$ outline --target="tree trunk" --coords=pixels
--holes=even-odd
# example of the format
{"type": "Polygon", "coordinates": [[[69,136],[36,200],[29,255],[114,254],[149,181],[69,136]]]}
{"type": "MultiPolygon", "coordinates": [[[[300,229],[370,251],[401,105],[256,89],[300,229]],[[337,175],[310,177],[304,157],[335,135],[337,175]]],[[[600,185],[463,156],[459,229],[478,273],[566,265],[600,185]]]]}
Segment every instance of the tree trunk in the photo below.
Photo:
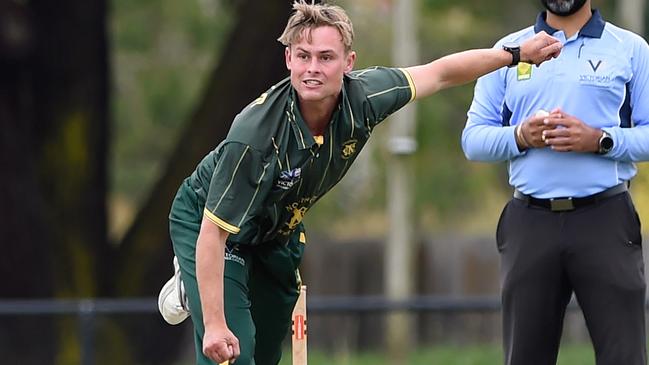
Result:
{"type": "MultiPolygon", "coordinates": [[[[105,1],[37,0],[31,2],[1,1],[0,7],[0,168],[4,177],[0,180],[1,215],[0,234],[3,253],[0,257],[1,298],[55,297],[85,297],[97,294],[95,282],[97,264],[95,258],[107,253],[105,200],[106,196],[106,180],[108,81],[105,1]]],[[[53,321],[46,318],[3,320],[0,330],[0,357],[3,363],[38,364],[53,363],[56,344],[53,321]],[[34,343],[38,343],[38,351],[33,350],[34,343]]],[[[75,359],[59,359],[74,364],[75,359]]]]}
{"type": "MultiPolygon", "coordinates": [[[[168,231],[168,216],[171,203],[182,180],[191,174],[198,162],[226,136],[232,121],[238,112],[265,90],[285,76],[286,72],[283,54],[284,48],[276,39],[283,30],[291,10],[292,0],[268,0],[264,1],[246,0],[239,3],[236,23],[222,53],[222,58],[210,76],[203,96],[169,159],[162,175],[119,246],[119,258],[115,273],[102,277],[105,284],[114,283],[114,294],[121,297],[157,295],[162,285],[172,274],[172,249],[168,231]]],[[[170,362],[173,358],[168,352],[178,349],[179,337],[160,318],[156,317],[145,323],[144,319],[133,326],[129,332],[138,342],[139,363],[161,364],[170,362]],[[158,333],[147,337],[148,333],[158,333]]]]}
{"type": "MultiPolygon", "coordinates": [[[[213,72],[203,97],[181,136],[160,179],[154,187],[150,196],[139,212],[133,224],[120,244],[120,269],[115,290],[118,296],[155,295],[166,278],[172,274],[171,259],[173,255],[168,232],[168,215],[170,206],[177,190],[184,178],[190,175],[198,162],[226,136],[233,119],[242,108],[286,74],[282,45],[275,40],[281,34],[290,13],[291,0],[273,0],[263,1],[245,0],[240,5],[236,24],[222,54],[223,58],[213,72]]],[[[115,277],[106,277],[107,281],[115,277]]]]}

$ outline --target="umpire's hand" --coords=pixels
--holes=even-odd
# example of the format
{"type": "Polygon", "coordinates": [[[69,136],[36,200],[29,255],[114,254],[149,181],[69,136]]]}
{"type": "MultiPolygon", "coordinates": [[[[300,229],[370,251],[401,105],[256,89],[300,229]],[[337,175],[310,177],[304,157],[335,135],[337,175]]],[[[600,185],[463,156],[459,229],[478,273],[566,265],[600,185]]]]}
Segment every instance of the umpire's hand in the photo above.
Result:
{"type": "Polygon", "coordinates": [[[590,126],[581,120],[564,112],[559,107],[552,111],[550,115],[543,120],[544,125],[548,128],[542,131],[542,138],[547,146],[551,147],[553,151],[564,152],[597,152],[599,148],[599,140],[602,135],[602,130],[590,126]]]}

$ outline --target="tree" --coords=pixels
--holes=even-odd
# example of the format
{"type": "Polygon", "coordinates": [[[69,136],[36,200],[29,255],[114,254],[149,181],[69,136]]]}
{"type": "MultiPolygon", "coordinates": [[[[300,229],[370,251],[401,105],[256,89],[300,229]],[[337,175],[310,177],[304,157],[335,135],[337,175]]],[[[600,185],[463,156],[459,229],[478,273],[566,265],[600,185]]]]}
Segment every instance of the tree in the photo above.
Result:
{"type": "Polygon", "coordinates": [[[167,229],[169,208],[176,191],[185,177],[189,176],[198,162],[226,136],[233,118],[243,107],[286,74],[282,46],[275,39],[282,31],[290,12],[291,0],[275,0],[260,2],[247,0],[240,3],[236,24],[222,54],[223,58],[210,76],[208,86],[191,119],[188,123],[166,165],[165,171],[153,189],[151,194],[140,210],[133,224],[120,244],[120,265],[131,269],[121,271],[120,284],[115,293],[122,296],[157,294],[158,287],[149,287],[143,282],[151,278],[162,279],[171,275],[171,246],[167,229]],[[142,257],[150,258],[143,264],[142,257]]]}
{"type": "MultiPolygon", "coordinates": [[[[169,206],[177,188],[201,158],[224,138],[235,115],[246,104],[284,75],[283,48],[274,39],[282,30],[290,10],[290,0],[271,0],[262,2],[243,0],[237,2],[237,19],[220,61],[210,76],[207,88],[169,161],[165,172],[120,245],[108,243],[106,224],[107,156],[109,129],[109,61],[106,1],[78,1],[74,0],[19,2],[3,0],[0,4],[0,163],[4,177],[0,183],[0,198],[3,209],[0,231],[4,250],[0,258],[0,273],[4,279],[0,293],[2,298],[55,297],[71,298],[155,295],[164,281],[171,273],[171,248],[166,227],[169,206]]],[[[25,364],[78,363],[73,323],[39,320],[4,321],[0,329],[0,354],[4,362],[25,364]],[[39,342],[37,351],[32,350],[35,331],[45,338],[59,338],[61,343],[39,342]]],[[[164,346],[179,340],[146,335],[163,325],[159,317],[116,332],[101,327],[100,334],[123,337],[112,342],[132,345],[126,353],[96,360],[113,363],[117,357],[129,363],[167,363],[176,346],[164,346]]]]}
{"type": "MultiPolygon", "coordinates": [[[[233,118],[247,104],[273,84],[281,79],[286,72],[282,46],[274,39],[282,33],[290,12],[291,0],[269,0],[262,2],[247,0],[239,2],[236,23],[222,53],[222,58],[210,76],[203,96],[180,138],[166,165],[165,171],[152,190],[150,196],[141,208],[133,224],[120,244],[116,269],[112,275],[102,279],[115,283],[111,294],[125,297],[157,294],[164,281],[172,275],[172,253],[168,230],[168,214],[172,199],[184,178],[189,176],[198,162],[226,136],[233,118]]],[[[133,338],[139,338],[139,361],[147,360],[158,365],[170,359],[161,348],[175,349],[172,345],[178,343],[178,338],[166,338],[142,336],[164,325],[159,319],[144,328],[139,321],[137,327],[131,329],[133,338]]]]}
{"type": "MultiPolygon", "coordinates": [[[[99,293],[93,278],[102,267],[98,259],[107,253],[105,196],[108,123],[108,53],[106,27],[106,2],[102,0],[89,2],[72,0],[19,2],[0,1],[0,119],[1,125],[0,160],[3,176],[0,186],[2,213],[0,228],[3,250],[0,267],[0,274],[3,279],[0,297],[92,296],[99,293]]],[[[46,337],[53,329],[53,323],[41,319],[5,321],[0,330],[3,345],[0,349],[0,355],[5,363],[49,363],[53,357],[55,343],[39,344],[39,351],[11,351],[17,349],[29,349],[36,331],[46,337]]]]}

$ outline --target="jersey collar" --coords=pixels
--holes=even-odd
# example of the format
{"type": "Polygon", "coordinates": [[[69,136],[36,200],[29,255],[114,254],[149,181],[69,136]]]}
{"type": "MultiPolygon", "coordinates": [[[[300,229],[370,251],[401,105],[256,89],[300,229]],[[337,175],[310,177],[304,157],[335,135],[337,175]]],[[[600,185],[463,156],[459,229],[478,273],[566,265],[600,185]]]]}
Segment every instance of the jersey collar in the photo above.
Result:
{"type": "MultiPolygon", "coordinates": [[[[579,33],[579,35],[592,38],[601,38],[606,22],[602,17],[598,9],[593,9],[591,18],[582,28],[579,33]]],[[[544,11],[538,14],[534,28],[535,33],[543,31],[551,35],[558,31],[558,30],[548,25],[546,21],[548,12],[544,11]]]]}
{"type": "MultiPolygon", "coordinates": [[[[313,148],[317,143],[315,139],[303,118],[299,109],[297,93],[295,89],[291,88],[290,96],[288,99],[288,104],[287,109],[288,119],[297,141],[298,149],[303,150],[313,148]]],[[[332,116],[331,123],[335,123],[342,107],[342,101],[339,101],[337,107],[332,116]]],[[[346,91],[343,83],[342,98],[343,101],[346,95],[346,91]]]]}
{"type": "Polygon", "coordinates": [[[311,148],[317,144],[300,112],[298,104],[298,100],[295,89],[291,87],[291,92],[288,101],[287,109],[288,119],[295,136],[297,143],[298,149],[302,150],[311,148]]]}

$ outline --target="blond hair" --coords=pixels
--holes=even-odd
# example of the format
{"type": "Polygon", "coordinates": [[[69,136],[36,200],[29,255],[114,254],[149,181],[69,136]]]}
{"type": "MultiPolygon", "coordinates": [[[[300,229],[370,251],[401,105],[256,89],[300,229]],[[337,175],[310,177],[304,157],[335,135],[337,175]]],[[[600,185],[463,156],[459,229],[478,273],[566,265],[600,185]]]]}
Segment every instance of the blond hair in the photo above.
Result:
{"type": "Polygon", "coordinates": [[[277,40],[289,48],[291,44],[299,42],[302,38],[304,30],[307,31],[305,35],[307,41],[311,43],[311,30],[318,27],[327,26],[335,27],[339,31],[346,52],[351,51],[354,36],[353,25],[344,9],[336,5],[307,3],[303,0],[294,1],[293,8],[294,12],[290,17],[283,33],[277,40]]]}

